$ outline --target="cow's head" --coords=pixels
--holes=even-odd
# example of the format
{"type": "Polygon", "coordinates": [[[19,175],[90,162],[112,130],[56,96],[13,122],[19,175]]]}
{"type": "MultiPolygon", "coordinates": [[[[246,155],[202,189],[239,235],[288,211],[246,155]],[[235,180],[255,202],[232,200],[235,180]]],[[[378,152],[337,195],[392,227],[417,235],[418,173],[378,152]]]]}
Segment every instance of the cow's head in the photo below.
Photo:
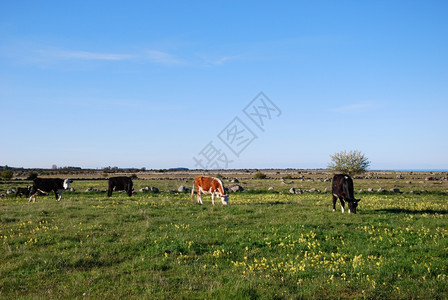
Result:
{"type": "Polygon", "coordinates": [[[69,189],[69,184],[73,181],[69,179],[65,179],[63,183],[63,186],[65,190],[69,189]]]}
{"type": "Polygon", "coordinates": [[[351,201],[347,201],[348,203],[349,213],[353,213],[356,214],[356,209],[358,205],[358,202],[362,199],[355,199],[351,201]]]}
{"type": "Polygon", "coordinates": [[[226,195],[221,195],[220,197],[223,205],[228,205],[229,199],[229,198],[228,194],[224,194],[226,195]]]}

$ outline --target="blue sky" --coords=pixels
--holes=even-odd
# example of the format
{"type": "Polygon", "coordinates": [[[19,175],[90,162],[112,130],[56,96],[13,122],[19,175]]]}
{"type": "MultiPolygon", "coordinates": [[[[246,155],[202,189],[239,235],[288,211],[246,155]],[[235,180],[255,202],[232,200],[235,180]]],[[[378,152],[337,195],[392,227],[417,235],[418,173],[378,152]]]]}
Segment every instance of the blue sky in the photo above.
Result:
{"type": "Polygon", "coordinates": [[[227,158],[219,166],[230,168],[326,168],[332,154],[345,150],[360,150],[371,160],[371,169],[448,169],[447,113],[448,109],[448,1],[397,1],[87,1],[0,1],[0,106],[1,120],[0,165],[23,167],[79,166],[85,168],[100,168],[110,166],[154,169],[177,167],[198,168],[195,159],[227,158]],[[264,126],[261,130],[242,110],[257,97],[261,91],[279,110],[264,119],[264,126]],[[242,146],[238,156],[230,149],[236,145],[217,136],[223,131],[229,133],[235,117],[247,127],[236,127],[242,146]]]}

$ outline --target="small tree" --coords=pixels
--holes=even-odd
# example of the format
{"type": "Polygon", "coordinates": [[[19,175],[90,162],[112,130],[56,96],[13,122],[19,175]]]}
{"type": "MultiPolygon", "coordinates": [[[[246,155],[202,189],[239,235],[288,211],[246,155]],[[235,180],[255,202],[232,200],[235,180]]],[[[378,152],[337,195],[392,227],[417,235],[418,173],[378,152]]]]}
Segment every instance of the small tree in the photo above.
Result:
{"type": "Polygon", "coordinates": [[[328,169],[334,172],[344,173],[351,176],[365,172],[369,166],[370,162],[364,154],[359,151],[354,150],[347,153],[346,151],[339,152],[333,155],[330,155],[332,161],[328,165],[328,169]]]}
{"type": "Polygon", "coordinates": [[[260,171],[258,171],[254,176],[255,179],[264,179],[268,176],[260,171]]]}
{"type": "Polygon", "coordinates": [[[5,180],[10,180],[13,176],[13,171],[11,170],[6,169],[6,168],[5,166],[5,170],[0,172],[0,177],[4,179],[5,180]]]}

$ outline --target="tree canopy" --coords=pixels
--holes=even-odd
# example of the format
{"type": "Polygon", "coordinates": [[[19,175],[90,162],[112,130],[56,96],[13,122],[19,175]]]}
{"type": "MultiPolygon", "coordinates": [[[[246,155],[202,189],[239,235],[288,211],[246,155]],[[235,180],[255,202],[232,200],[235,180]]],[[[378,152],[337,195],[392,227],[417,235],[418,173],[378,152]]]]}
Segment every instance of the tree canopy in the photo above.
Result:
{"type": "Polygon", "coordinates": [[[328,165],[328,169],[336,173],[344,173],[351,176],[365,172],[369,166],[370,162],[366,156],[360,151],[353,150],[348,152],[344,151],[339,152],[334,154],[335,155],[330,155],[332,161],[328,165]]]}

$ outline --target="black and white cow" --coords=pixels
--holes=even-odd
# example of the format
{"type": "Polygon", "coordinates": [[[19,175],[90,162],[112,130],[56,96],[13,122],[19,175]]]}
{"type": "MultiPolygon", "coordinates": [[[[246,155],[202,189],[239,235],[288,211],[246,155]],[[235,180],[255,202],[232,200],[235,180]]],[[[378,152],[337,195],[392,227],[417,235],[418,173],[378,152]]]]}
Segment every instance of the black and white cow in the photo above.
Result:
{"type": "Polygon", "coordinates": [[[25,195],[23,196],[29,197],[31,190],[31,186],[29,186],[25,188],[21,187],[18,187],[16,191],[15,197],[25,195]]]}
{"type": "Polygon", "coordinates": [[[341,205],[342,213],[346,212],[345,211],[345,202],[348,202],[349,213],[356,213],[356,209],[360,200],[361,199],[355,199],[354,196],[353,180],[350,176],[343,174],[334,175],[332,182],[333,209],[335,212],[337,199],[339,198],[341,205]]]}
{"type": "Polygon", "coordinates": [[[113,177],[109,178],[108,185],[108,197],[111,197],[113,191],[117,191],[122,190],[126,191],[127,195],[131,198],[133,191],[133,183],[131,178],[129,177],[122,176],[118,177],[113,177]]]}
{"type": "Polygon", "coordinates": [[[33,181],[33,186],[30,192],[31,196],[29,199],[29,202],[35,202],[37,194],[40,192],[43,193],[48,193],[54,190],[56,200],[60,202],[62,195],[63,191],[68,189],[69,185],[72,181],[68,179],[52,178],[35,178],[33,181]]]}

